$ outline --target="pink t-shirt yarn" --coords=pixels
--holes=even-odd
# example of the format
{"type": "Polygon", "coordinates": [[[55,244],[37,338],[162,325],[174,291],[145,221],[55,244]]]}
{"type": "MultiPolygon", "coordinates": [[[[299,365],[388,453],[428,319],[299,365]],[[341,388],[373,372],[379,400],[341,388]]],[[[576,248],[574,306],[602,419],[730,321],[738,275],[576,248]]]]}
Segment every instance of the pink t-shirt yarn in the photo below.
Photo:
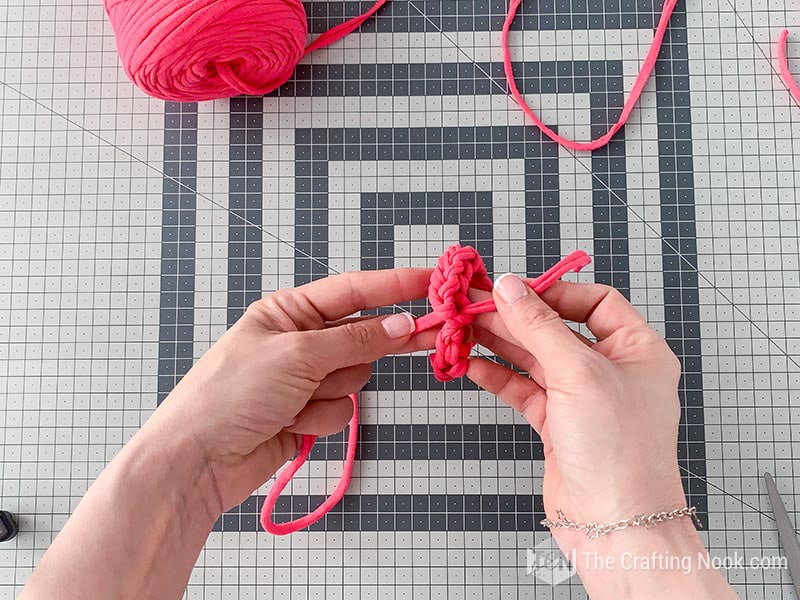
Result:
{"type": "Polygon", "coordinates": [[[787,42],[789,31],[785,29],[779,35],[776,46],[777,54],[777,59],[780,76],[782,80],[788,89],[792,97],[800,106],[800,87],[792,75],[789,66],[787,52],[787,42]]]}
{"type": "MultiPolygon", "coordinates": [[[[496,306],[492,298],[472,304],[467,293],[470,288],[491,291],[492,285],[480,254],[471,246],[452,245],[439,259],[430,279],[428,295],[433,311],[416,320],[416,333],[442,324],[436,339],[436,351],[429,356],[434,374],[439,381],[445,382],[464,375],[468,367],[468,358],[474,345],[471,334],[471,324],[477,315],[496,310],[496,306]]],[[[276,523],[273,518],[273,512],[280,495],[293,476],[308,458],[316,439],[314,435],[304,435],[301,447],[296,457],[277,477],[262,506],[261,523],[265,530],[276,535],[285,535],[307,527],[322,518],[342,499],[351,478],[356,450],[358,422],[358,404],[356,394],[351,394],[353,413],[349,426],[347,451],[340,479],[331,495],[311,513],[289,522],[276,523]]],[[[543,292],[566,273],[579,271],[591,261],[584,251],[576,251],[560,261],[539,277],[528,283],[537,294],[543,292]]]]}
{"type": "MultiPolygon", "coordinates": [[[[151,96],[172,101],[199,101],[226,98],[241,94],[262,95],[275,90],[290,78],[300,60],[309,53],[338,41],[353,31],[388,1],[378,0],[368,11],[329,30],[307,44],[308,29],[305,10],[300,0],[104,0],[105,9],[114,32],[118,51],[126,74],[140,88],[151,96]]],[[[509,34],[521,0],[510,0],[501,35],[501,50],[510,93],[528,118],[548,137],[566,148],[590,151],[604,146],[627,121],[645,86],[656,62],[668,24],[678,0],[665,0],[655,34],[639,74],[617,122],[600,138],[587,142],[577,142],[564,137],[542,122],[525,101],[516,84],[509,46],[509,34]]]]}
{"type": "Polygon", "coordinates": [[[308,26],[306,12],[300,0],[104,0],[105,11],[114,31],[117,48],[124,69],[131,81],[146,93],[160,99],[183,102],[222,99],[242,94],[261,95],[271,92],[288,80],[303,57],[348,35],[385,4],[387,0],[378,0],[368,11],[329,30],[307,45],[308,26]]]}

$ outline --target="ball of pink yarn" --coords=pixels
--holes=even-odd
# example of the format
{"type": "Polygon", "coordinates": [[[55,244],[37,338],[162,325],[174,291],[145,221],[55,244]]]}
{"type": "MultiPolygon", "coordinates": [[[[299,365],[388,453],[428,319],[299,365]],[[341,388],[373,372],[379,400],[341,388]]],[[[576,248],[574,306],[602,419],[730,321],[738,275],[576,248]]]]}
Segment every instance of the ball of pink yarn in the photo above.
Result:
{"type": "Polygon", "coordinates": [[[305,50],[307,31],[306,14],[300,0],[105,0],[105,9],[114,31],[118,50],[126,73],[137,86],[150,95],[166,100],[197,101],[224,98],[242,94],[260,95],[272,91],[289,79],[305,50]]]}

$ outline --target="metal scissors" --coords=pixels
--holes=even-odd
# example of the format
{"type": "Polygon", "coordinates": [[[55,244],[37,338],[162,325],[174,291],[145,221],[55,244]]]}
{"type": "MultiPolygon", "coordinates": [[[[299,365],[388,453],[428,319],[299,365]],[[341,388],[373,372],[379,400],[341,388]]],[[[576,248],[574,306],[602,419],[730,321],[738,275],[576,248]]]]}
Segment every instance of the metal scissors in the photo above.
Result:
{"type": "Polygon", "coordinates": [[[796,593],[800,598],[800,545],[794,525],[790,519],[774,481],[770,473],[765,473],[764,476],[773,512],[777,525],[780,541],[787,561],[788,567],[796,593]]]}

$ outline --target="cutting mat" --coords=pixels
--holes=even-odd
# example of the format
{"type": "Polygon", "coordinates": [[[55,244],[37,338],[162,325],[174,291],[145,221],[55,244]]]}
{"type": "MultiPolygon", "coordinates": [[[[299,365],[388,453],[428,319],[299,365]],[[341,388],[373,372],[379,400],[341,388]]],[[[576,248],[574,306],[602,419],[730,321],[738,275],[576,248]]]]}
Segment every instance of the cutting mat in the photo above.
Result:
{"type": "MultiPolygon", "coordinates": [[[[124,78],[100,2],[49,3],[8,0],[0,16],[0,112],[0,502],[20,518],[21,534],[0,548],[0,597],[13,598],[92,480],[207,347],[261,294],[346,270],[429,265],[455,240],[477,245],[492,272],[538,273],[576,247],[593,254],[594,264],[578,277],[619,287],[671,344],[684,363],[679,451],[686,489],[706,526],[703,536],[715,556],[774,557],[780,552],[761,473],[771,470],[793,513],[800,456],[800,275],[798,254],[800,111],[774,73],[772,43],[781,28],[794,25],[791,70],[800,75],[800,7],[786,1],[681,0],[653,76],[628,126],[605,148],[590,155],[571,153],[540,137],[507,94],[498,37],[507,6],[502,0],[394,0],[354,35],[306,59],[290,82],[273,95],[204,103],[165,103],[144,97],[124,78]]],[[[553,587],[526,572],[526,550],[549,539],[541,527],[541,444],[517,415],[464,380],[444,385],[434,381],[424,355],[384,359],[362,399],[360,456],[346,500],[314,528],[278,539],[256,528],[264,488],[217,523],[190,579],[188,598],[584,598],[576,577],[553,587]]],[[[661,6],[657,0],[544,0],[522,6],[511,40],[519,86],[547,123],[580,140],[598,136],[616,119],[651,39],[661,6]]],[[[317,445],[304,476],[297,477],[279,509],[283,518],[305,512],[334,486],[344,451],[341,434],[317,445]]],[[[782,569],[732,568],[726,574],[743,598],[795,598],[782,569]]],[[[369,4],[321,0],[307,5],[311,32],[318,34],[369,4]]]]}

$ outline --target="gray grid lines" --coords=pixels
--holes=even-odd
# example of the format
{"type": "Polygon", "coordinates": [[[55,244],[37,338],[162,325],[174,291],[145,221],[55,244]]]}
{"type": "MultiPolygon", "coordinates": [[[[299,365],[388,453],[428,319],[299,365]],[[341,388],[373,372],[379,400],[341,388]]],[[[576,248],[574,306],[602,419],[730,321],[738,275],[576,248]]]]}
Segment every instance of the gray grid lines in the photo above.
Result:
{"type": "MultiPolygon", "coordinates": [[[[72,23],[68,36],[53,33],[56,11],[16,3],[3,20],[5,59],[0,59],[4,121],[0,209],[14,218],[0,227],[0,371],[7,380],[1,416],[0,492],[5,503],[18,503],[33,537],[22,537],[16,550],[0,547],[0,596],[22,580],[103,464],[170,388],[160,365],[178,364],[159,339],[158,281],[171,259],[155,232],[170,233],[167,190],[194,199],[209,214],[223,213],[225,283],[216,271],[197,279],[198,293],[209,295],[210,332],[232,321],[248,301],[238,293],[238,267],[247,270],[249,258],[237,262],[238,235],[261,249],[263,282],[241,282],[249,298],[298,273],[296,260],[312,262],[316,276],[388,262],[392,234],[396,264],[429,264],[451,236],[468,237],[488,223],[467,205],[416,221],[413,210],[370,231],[371,202],[386,202],[400,215],[405,187],[433,203],[440,185],[480,195],[491,180],[492,225],[474,237],[492,245],[495,270],[536,271],[547,256],[583,243],[597,259],[593,275],[624,288],[665,334],[677,322],[674,338],[702,395],[703,465],[687,462],[686,477],[707,484],[709,530],[706,534],[712,553],[748,549],[767,554],[777,547],[770,512],[757,486],[758,471],[777,468],[779,485],[791,501],[800,412],[793,405],[798,382],[796,158],[784,151],[799,134],[797,109],[775,77],[771,62],[772,32],[799,14],[786,6],[767,9],[746,1],[687,2],[688,56],[665,59],[670,71],[688,65],[688,98],[666,97],[675,90],[675,73],[657,76],[615,148],[591,158],[559,149],[555,169],[559,172],[555,246],[545,252],[520,243],[526,230],[516,225],[533,200],[518,194],[539,176],[529,156],[484,159],[464,153],[453,167],[446,155],[381,159],[381,133],[451,128],[475,139],[458,139],[455,152],[479,152],[482,127],[508,130],[523,123],[491,55],[506,6],[497,0],[392,3],[347,41],[320,53],[284,89],[257,102],[261,124],[248,122],[244,132],[263,130],[263,173],[248,172],[250,160],[233,155],[236,103],[219,101],[213,109],[231,117],[188,146],[227,168],[197,176],[169,171],[168,110],[133,93],[120,75],[101,10],[75,6],[57,16],[72,23]],[[293,199],[302,195],[302,143],[295,144],[295,132],[376,131],[375,158],[327,157],[327,173],[312,173],[310,182],[330,186],[324,191],[328,256],[304,250],[293,199]],[[693,173],[694,216],[670,212],[670,174],[693,173]],[[241,208],[228,202],[240,167],[246,179],[264,181],[241,208]],[[691,147],[660,128],[690,106],[691,147]],[[20,43],[43,39],[22,78],[20,43]],[[48,64],[48,37],[75,46],[48,64]],[[68,303],[74,285],[91,291],[78,311],[68,303]],[[37,295],[45,285],[52,298],[67,299],[55,313],[37,295]],[[52,373],[31,369],[56,355],[52,373]],[[71,234],[79,236],[80,259],[73,263],[71,234]],[[681,274],[675,289],[661,282],[672,272],[681,274]],[[40,262],[27,257],[38,247],[49,251],[40,262]],[[40,231],[65,232],[42,243],[40,231]],[[101,32],[98,44],[86,44],[90,31],[101,32]],[[92,344],[81,347],[79,322],[92,344]],[[80,148],[77,160],[62,148],[80,148]],[[435,78],[420,68],[441,68],[435,78]],[[87,199],[70,208],[78,192],[87,199]]],[[[379,364],[373,386],[363,395],[364,447],[351,493],[337,515],[341,527],[272,540],[250,529],[263,489],[248,501],[231,530],[212,534],[196,570],[187,597],[255,597],[268,587],[276,597],[381,594],[582,598],[579,584],[548,589],[525,578],[520,552],[543,534],[526,532],[527,524],[471,532],[483,515],[496,514],[498,522],[529,510],[524,503],[493,512],[503,502],[539,497],[535,487],[541,468],[513,472],[537,452],[536,443],[514,442],[515,460],[496,460],[509,449],[499,438],[520,424],[475,389],[430,389],[423,355],[379,364]],[[495,427],[494,437],[472,441],[489,423],[495,427]]],[[[622,64],[626,89],[661,3],[652,0],[621,0],[601,7],[582,0],[557,0],[523,7],[513,34],[519,81],[532,104],[539,101],[546,121],[576,132],[602,127],[616,115],[583,103],[584,94],[546,88],[552,78],[532,65],[579,63],[587,46],[598,63],[622,64]]],[[[327,440],[292,490],[287,510],[305,511],[336,475],[342,436],[327,440]]],[[[784,575],[754,572],[728,573],[747,598],[793,597],[784,575]]],[[[315,3],[308,7],[312,30],[318,32],[367,5],[358,2],[315,3]]],[[[204,340],[188,334],[182,368],[188,367],[204,340]]],[[[329,139],[308,144],[311,152],[337,150],[329,139]]],[[[209,269],[205,258],[184,256],[186,267],[209,269]]],[[[622,103],[619,89],[599,95],[615,108],[622,103]]],[[[536,212],[527,236],[551,222],[536,212]]],[[[193,317],[174,308],[177,328],[193,317]]],[[[690,429],[681,451],[692,454],[690,429]]],[[[309,217],[324,210],[311,199],[309,217]]],[[[614,85],[613,76],[603,74],[603,85],[614,85]]]]}

